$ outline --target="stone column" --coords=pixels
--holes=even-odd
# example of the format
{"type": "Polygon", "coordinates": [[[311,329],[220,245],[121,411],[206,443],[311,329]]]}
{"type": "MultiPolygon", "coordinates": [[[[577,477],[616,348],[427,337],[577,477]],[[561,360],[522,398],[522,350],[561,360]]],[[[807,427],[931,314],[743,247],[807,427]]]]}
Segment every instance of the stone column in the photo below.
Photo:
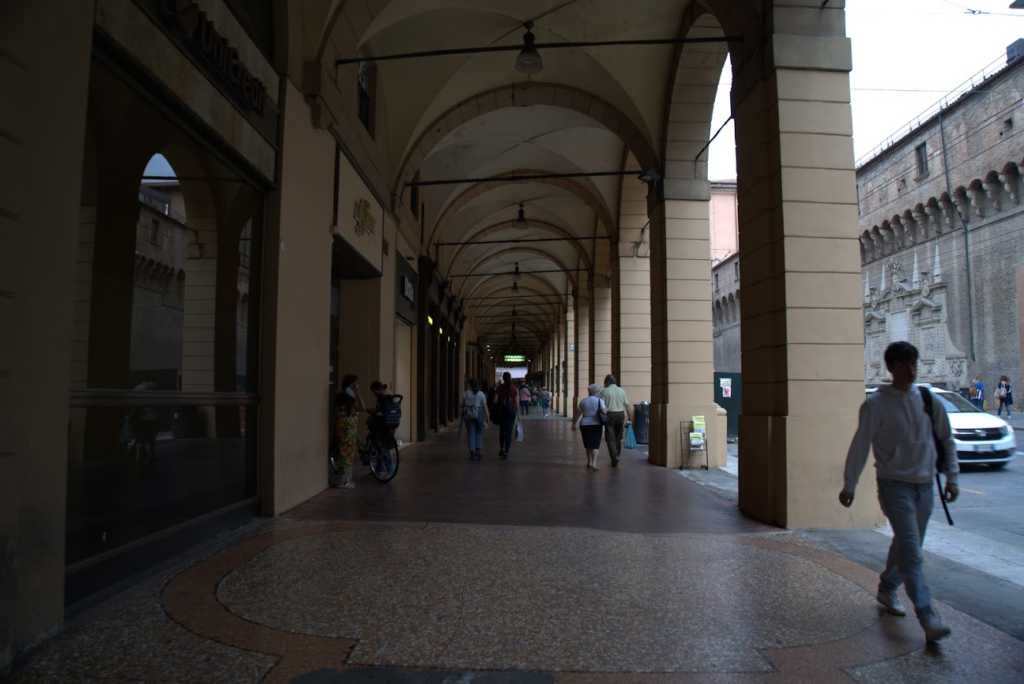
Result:
{"type": "Polygon", "coordinates": [[[553,377],[558,383],[554,383],[550,389],[552,393],[552,413],[562,413],[564,402],[562,398],[562,387],[564,387],[564,380],[561,369],[561,364],[564,357],[564,337],[565,333],[564,322],[564,316],[559,312],[556,327],[553,354],[555,372],[553,377]]]}
{"type": "MultiPolygon", "coordinates": [[[[649,460],[655,464],[671,467],[704,465],[704,452],[683,451],[681,423],[691,421],[693,416],[705,416],[708,435],[717,436],[718,408],[713,401],[713,349],[711,313],[709,187],[708,181],[667,181],[648,196],[651,239],[652,395],[649,460]]],[[[725,465],[725,445],[712,438],[707,459],[711,468],[725,465]]]]}
{"type": "Polygon", "coordinates": [[[738,157],[741,284],[742,305],[743,411],[739,423],[740,443],[754,447],[745,451],[739,474],[740,509],[763,521],[789,528],[820,527],[864,527],[880,521],[870,466],[864,471],[853,510],[838,506],[836,498],[843,485],[843,467],[848,441],[855,432],[858,408],[863,399],[863,333],[857,211],[848,72],[851,67],[850,42],[844,37],[843,10],[813,6],[774,10],[774,31],[763,54],[752,55],[738,68],[733,91],[738,157]]]}
{"type": "Polygon", "coordinates": [[[620,208],[620,228],[618,248],[616,297],[619,301],[617,323],[618,341],[614,353],[618,355],[617,364],[613,359],[613,369],[620,386],[626,390],[631,402],[651,401],[651,324],[650,233],[647,229],[647,185],[635,179],[623,180],[620,208]]]}
{"type": "Polygon", "coordinates": [[[575,387],[576,391],[572,405],[576,406],[580,400],[587,396],[587,388],[592,381],[591,331],[592,313],[592,298],[589,288],[589,284],[585,278],[581,278],[577,286],[575,305],[575,335],[576,341],[575,364],[575,387]]]}
{"type": "Polygon", "coordinates": [[[612,268],[610,251],[613,244],[604,240],[598,240],[595,245],[595,269],[597,274],[594,279],[593,296],[593,322],[592,326],[593,334],[592,348],[593,366],[593,381],[603,385],[603,378],[612,371],[612,295],[611,282],[612,268]]]}
{"type": "MultiPolygon", "coordinates": [[[[0,577],[4,578],[0,587],[0,671],[6,671],[16,656],[59,630],[64,611],[64,595],[68,461],[68,389],[71,381],[72,340],[81,340],[88,322],[75,314],[86,305],[76,301],[76,253],[79,248],[79,224],[92,222],[91,212],[80,214],[84,146],[95,3],[88,1],[72,3],[3,3],[0,42],[0,82],[4,95],[0,142],[0,278],[0,486],[0,577]]],[[[82,357],[76,359],[75,379],[80,382],[86,370],[82,357]]]]}
{"type": "Polygon", "coordinates": [[[564,328],[565,332],[563,350],[566,361],[566,368],[564,374],[564,385],[563,394],[565,414],[571,417],[575,406],[576,390],[576,354],[575,350],[577,342],[575,318],[575,302],[566,308],[564,328]]]}

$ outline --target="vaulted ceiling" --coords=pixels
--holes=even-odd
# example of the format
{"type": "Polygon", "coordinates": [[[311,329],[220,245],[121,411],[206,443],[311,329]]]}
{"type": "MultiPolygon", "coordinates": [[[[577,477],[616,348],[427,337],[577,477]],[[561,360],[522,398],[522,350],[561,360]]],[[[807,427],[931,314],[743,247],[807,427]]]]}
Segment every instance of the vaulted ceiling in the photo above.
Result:
{"type": "MultiPolygon", "coordinates": [[[[454,181],[421,188],[425,207],[423,252],[438,262],[438,271],[463,304],[474,327],[496,354],[509,348],[535,355],[552,332],[578,284],[594,276],[599,241],[617,241],[623,177],[588,175],[624,171],[627,162],[664,173],[667,144],[678,130],[707,142],[713,98],[727,47],[721,43],[685,46],[695,57],[684,55],[681,45],[636,45],[540,49],[544,70],[530,76],[515,70],[516,51],[430,56],[376,62],[381,110],[386,121],[385,173],[399,197],[411,181],[454,181]],[[705,103],[696,121],[673,121],[673,100],[705,103]],[[516,180],[512,177],[574,174],[571,178],[516,180]],[[516,264],[523,275],[515,298],[511,291],[516,264]],[[529,228],[512,227],[521,206],[529,228]],[[694,86],[693,94],[681,97],[676,82],[694,86]],[[516,345],[511,342],[511,321],[516,322],[516,345]]],[[[382,56],[459,48],[522,45],[526,22],[532,22],[536,43],[622,41],[722,35],[721,16],[739,25],[757,3],[747,0],[306,0],[304,20],[315,36],[318,16],[325,17],[316,58],[326,64],[360,54],[382,56]]]]}

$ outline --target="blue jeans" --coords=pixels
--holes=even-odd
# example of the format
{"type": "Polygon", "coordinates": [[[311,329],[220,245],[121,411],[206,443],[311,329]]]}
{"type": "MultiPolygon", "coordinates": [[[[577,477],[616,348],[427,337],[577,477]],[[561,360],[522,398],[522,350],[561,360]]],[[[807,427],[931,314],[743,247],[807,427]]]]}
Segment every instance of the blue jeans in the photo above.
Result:
{"type": "Polygon", "coordinates": [[[478,408],[478,415],[474,418],[466,418],[465,422],[468,432],[468,443],[470,451],[477,449],[482,449],[483,429],[483,419],[479,412],[483,410],[478,408]]]}
{"type": "Polygon", "coordinates": [[[1001,416],[1002,412],[1005,406],[1007,417],[1009,418],[1011,415],[1011,405],[1008,403],[1006,398],[1000,398],[997,412],[997,416],[1001,416]]]}
{"type": "Polygon", "coordinates": [[[504,413],[499,417],[500,435],[500,448],[505,454],[509,454],[514,437],[516,416],[514,413],[504,413]]]}
{"type": "Polygon", "coordinates": [[[880,575],[879,592],[896,591],[902,583],[906,583],[908,593],[918,617],[922,618],[931,613],[931,594],[923,573],[923,554],[922,547],[926,529],[934,505],[934,488],[932,483],[919,484],[881,478],[877,480],[879,499],[883,512],[889,520],[893,534],[885,569],[880,575]]]}

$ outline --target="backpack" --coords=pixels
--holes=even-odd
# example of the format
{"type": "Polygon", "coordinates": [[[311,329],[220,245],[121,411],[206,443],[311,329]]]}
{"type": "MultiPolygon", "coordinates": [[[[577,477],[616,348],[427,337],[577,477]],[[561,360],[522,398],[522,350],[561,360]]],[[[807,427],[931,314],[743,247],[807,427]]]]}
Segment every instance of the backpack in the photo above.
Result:
{"type": "MultiPolygon", "coordinates": [[[[477,394],[472,394],[472,404],[468,403],[468,402],[464,404],[464,417],[470,420],[474,420],[478,417],[477,394]]],[[[465,400],[465,394],[464,396],[464,402],[465,400]]]]}
{"type": "Polygon", "coordinates": [[[930,391],[924,387],[918,387],[923,401],[925,411],[930,420],[931,426],[931,431],[937,454],[936,465],[936,482],[938,487],[939,497],[942,504],[948,522],[951,526],[954,524],[949,513],[945,498],[942,493],[942,485],[939,477],[939,473],[943,472],[946,460],[946,455],[944,446],[941,440],[935,435],[933,409],[933,397],[930,391]]]}
{"type": "Polygon", "coordinates": [[[499,405],[502,411],[507,414],[517,414],[514,398],[513,400],[512,392],[517,391],[513,388],[512,390],[503,387],[499,390],[500,394],[500,401],[499,405]]]}

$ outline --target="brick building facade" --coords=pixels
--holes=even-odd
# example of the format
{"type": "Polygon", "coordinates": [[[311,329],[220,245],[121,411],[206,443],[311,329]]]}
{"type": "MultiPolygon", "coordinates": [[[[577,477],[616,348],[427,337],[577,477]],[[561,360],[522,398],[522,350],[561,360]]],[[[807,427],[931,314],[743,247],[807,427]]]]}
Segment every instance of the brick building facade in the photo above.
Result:
{"type": "MultiPolygon", "coordinates": [[[[1024,59],[1010,57],[991,66],[909,128],[896,141],[858,167],[857,178],[861,234],[866,383],[882,382],[887,376],[881,354],[890,341],[906,339],[918,346],[922,354],[919,379],[953,388],[962,388],[977,373],[991,386],[1004,373],[1015,383],[1021,376],[1021,304],[1024,299],[1024,208],[1021,204],[1024,143],[1021,101],[1024,90],[1024,59]]],[[[1021,41],[1007,51],[1014,56],[1021,41]]]]}
{"type": "MultiPolygon", "coordinates": [[[[1024,39],[1009,47],[1007,58],[991,66],[891,138],[857,167],[857,179],[862,268],[866,384],[880,383],[888,378],[881,354],[891,341],[906,339],[921,350],[920,381],[959,389],[978,373],[991,388],[1003,373],[1014,383],[1021,382],[1021,342],[1024,338],[1024,206],[1020,203],[1024,192],[1024,115],[1020,112],[1024,88],[1024,59],[1020,55],[1024,39]]],[[[714,265],[712,272],[715,372],[740,372],[738,253],[714,265]]]]}

